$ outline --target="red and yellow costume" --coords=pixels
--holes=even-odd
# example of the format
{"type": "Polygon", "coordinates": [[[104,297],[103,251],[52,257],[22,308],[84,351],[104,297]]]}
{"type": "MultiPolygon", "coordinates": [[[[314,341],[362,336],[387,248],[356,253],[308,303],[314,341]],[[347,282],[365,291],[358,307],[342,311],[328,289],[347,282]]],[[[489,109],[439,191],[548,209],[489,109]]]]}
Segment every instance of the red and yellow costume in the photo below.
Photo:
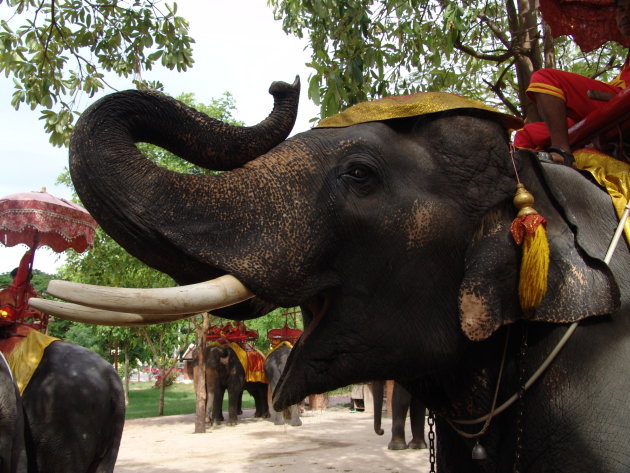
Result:
{"type": "MultiPolygon", "coordinates": [[[[586,93],[590,90],[616,94],[627,87],[630,82],[630,63],[627,59],[621,71],[611,82],[606,83],[577,74],[549,68],[536,71],[532,75],[527,92],[528,97],[535,102],[537,93],[545,94],[560,98],[566,103],[567,123],[569,128],[595,110],[606,106],[607,102],[590,99],[586,93]]],[[[548,129],[544,122],[534,122],[526,125],[515,134],[514,143],[516,147],[538,150],[546,143],[549,137],[548,129]]]]}

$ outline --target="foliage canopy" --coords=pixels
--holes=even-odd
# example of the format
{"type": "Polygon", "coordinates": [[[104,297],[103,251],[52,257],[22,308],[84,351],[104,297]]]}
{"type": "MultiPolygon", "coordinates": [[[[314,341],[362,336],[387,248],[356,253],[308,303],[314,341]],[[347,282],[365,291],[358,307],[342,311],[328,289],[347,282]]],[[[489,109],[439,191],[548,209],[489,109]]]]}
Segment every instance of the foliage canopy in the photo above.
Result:
{"type": "Polygon", "coordinates": [[[74,120],[76,99],[82,92],[90,97],[105,87],[105,72],[111,72],[124,77],[134,76],[137,86],[162,87],[158,83],[144,84],[141,78],[141,70],[151,70],[158,60],[166,68],[184,71],[193,65],[191,44],[195,41],[188,35],[188,22],[177,14],[177,4],[163,4],[158,0],[96,0],[88,2],[77,0],[0,0],[0,12],[4,18],[0,20],[0,72],[13,79],[14,91],[11,102],[17,110],[24,103],[32,109],[39,108],[46,132],[50,133],[50,142],[58,147],[67,144],[74,120]]]}
{"type": "Polygon", "coordinates": [[[420,91],[446,91],[458,93],[484,101],[519,116],[537,120],[536,111],[524,94],[532,72],[542,67],[556,67],[588,75],[610,75],[608,71],[619,68],[624,58],[619,45],[609,44],[590,54],[582,54],[568,38],[561,38],[552,41],[536,7],[537,0],[458,0],[267,0],[277,19],[281,19],[286,32],[300,37],[307,36],[312,50],[311,67],[315,70],[309,81],[309,97],[321,107],[322,116],[329,116],[353,104],[386,96],[414,93],[420,91]]]}

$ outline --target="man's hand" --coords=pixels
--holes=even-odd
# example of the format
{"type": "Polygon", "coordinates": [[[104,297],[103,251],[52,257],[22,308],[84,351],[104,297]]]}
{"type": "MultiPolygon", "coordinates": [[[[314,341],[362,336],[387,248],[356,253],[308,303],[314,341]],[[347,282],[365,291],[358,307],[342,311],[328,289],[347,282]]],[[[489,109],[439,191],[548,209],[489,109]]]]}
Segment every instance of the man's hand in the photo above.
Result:
{"type": "Polygon", "coordinates": [[[602,101],[606,101],[606,102],[612,99],[617,94],[610,92],[605,92],[597,90],[589,90],[588,89],[587,94],[590,99],[602,101]]]}

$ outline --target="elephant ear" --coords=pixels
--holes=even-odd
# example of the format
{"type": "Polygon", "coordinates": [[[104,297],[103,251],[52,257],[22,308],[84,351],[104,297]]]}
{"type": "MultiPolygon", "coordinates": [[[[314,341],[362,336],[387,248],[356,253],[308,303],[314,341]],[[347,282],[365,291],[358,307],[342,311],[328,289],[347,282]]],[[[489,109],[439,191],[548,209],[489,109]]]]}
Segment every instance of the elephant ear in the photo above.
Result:
{"type": "MultiPolygon", "coordinates": [[[[550,255],[547,291],[540,304],[527,320],[555,323],[575,322],[589,317],[614,313],[620,306],[619,288],[608,266],[602,261],[606,251],[606,243],[615,230],[616,220],[607,194],[576,171],[565,166],[540,163],[529,154],[520,156],[522,163],[521,180],[536,198],[535,208],[546,218],[550,255]]],[[[478,236],[467,250],[464,277],[460,287],[459,303],[461,329],[470,340],[477,341],[487,339],[497,328],[524,318],[518,303],[518,283],[521,249],[515,244],[509,231],[510,224],[515,215],[515,209],[508,203],[496,208],[485,216],[478,230],[478,236]]]]}

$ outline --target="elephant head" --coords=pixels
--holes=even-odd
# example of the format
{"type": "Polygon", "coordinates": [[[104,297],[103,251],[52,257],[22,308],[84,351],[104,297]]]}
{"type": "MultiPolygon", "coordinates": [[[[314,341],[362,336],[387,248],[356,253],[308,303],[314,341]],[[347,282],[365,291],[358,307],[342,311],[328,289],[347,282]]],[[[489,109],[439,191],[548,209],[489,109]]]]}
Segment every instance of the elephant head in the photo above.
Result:
{"type": "MultiPolygon", "coordinates": [[[[73,135],[70,154],[72,179],[85,206],[109,234],[134,255],[182,284],[197,283],[229,273],[240,281],[255,296],[222,314],[237,319],[259,317],[275,307],[302,306],[306,331],[294,348],[275,396],[276,408],[288,407],[310,393],[323,392],[355,382],[432,374],[447,377],[474,346],[489,340],[502,327],[524,318],[516,295],[520,249],[513,241],[508,228],[516,213],[512,201],[518,175],[537,198],[536,208],[547,218],[551,259],[548,290],[540,307],[530,319],[543,322],[565,322],[613,312],[619,304],[619,289],[607,266],[601,261],[600,244],[591,242],[592,228],[579,227],[558,184],[575,170],[554,168],[554,184],[547,181],[539,164],[527,153],[510,154],[506,129],[519,126],[517,121],[478,103],[452,94],[430,93],[357,106],[311,130],[284,140],[295,118],[296,86],[272,85],[277,107],[266,121],[250,129],[232,128],[210,119],[161,94],[140,91],[116,93],[97,102],[83,114],[73,135]],[[139,140],[157,144],[199,165],[224,172],[216,176],[176,174],[149,163],[133,144],[139,140]]],[[[605,194],[585,181],[569,190],[570,199],[594,215],[605,202],[605,194]]],[[[615,228],[614,216],[597,216],[600,226],[615,228]]]]}

